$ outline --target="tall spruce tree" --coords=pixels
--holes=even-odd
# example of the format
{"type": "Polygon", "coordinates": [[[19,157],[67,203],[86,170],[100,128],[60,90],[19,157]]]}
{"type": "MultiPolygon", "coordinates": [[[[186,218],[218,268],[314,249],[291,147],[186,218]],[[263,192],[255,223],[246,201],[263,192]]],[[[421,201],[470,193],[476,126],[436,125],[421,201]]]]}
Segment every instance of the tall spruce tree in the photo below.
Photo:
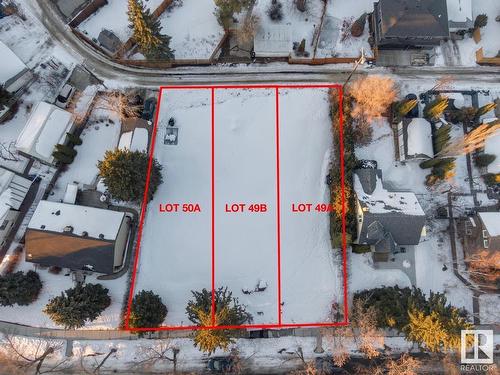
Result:
{"type": "Polygon", "coordinates": [[[433,101],[427,104],[425,108],[424,109],[424,117],[428,118],[429,119],[436,119],[440,117],[447,108],[448,106],[448,98],[444,97],[438,97],[433,101]]]}
{"type": "Polygon", "coordinates": [[[491,102],[479,108],[478,109],[476,113],[477,118],[495,109],[497,105],[493,102],[491,102]]]}
{"type": "Polygon", "coordinates": [[[155,19],[148,8],[143,4],[142,0],[128,0],[128,18],[130,23],[129,27],[133,30],[133,37],[139,47],[140,51],[147,59],[156,60],[164,59],[169,60],[174,59],[174,52],[170,47],[170,43],[171,37],[161,33],[162,28],[159,19],[155,19]]]}
{"type": "Polygon", "coordinates": [[[0,306],[13,306],[14,304],[23,305],[28,305],[36,300],[42,287],[42,283],[37,272],[29,270],[26,274],[20,271],[18,272],[6,274],[5,276],[0,276],[0,306]]]}
{"type": "Polygon", "coordinates": [[[57,324],[61,325],[68,329],[80,328],[88,321],[92,322],[111,304],[111,300],[108,294],[108,289],[99,284],[86,284],[85,286],[78,284],[75,288],[68,289],[59,296],[53,297],[42,311],[49,316],[51,320],[57,324]]]}
{"type": "Polygon", "coordinates": [[[141,290],[134,298],[132,304],[129,325],[134,328],[140,328],[159,327],[166,317],[168,312],[167,308],[163,303],[161,297],[150,291],[141,290]]]}

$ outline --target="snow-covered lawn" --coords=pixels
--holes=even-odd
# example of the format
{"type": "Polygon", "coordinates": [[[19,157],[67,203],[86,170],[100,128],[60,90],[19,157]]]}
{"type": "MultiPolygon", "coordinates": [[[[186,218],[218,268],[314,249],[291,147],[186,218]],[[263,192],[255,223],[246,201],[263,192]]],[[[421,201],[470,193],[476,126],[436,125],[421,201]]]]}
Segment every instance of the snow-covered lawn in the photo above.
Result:
{"type": "MultiPolygon", "coordinates": [[[[254,323],[278,323],[278,297],[277,174],[275,93],[273,89],[231,90],[215,91],[215,160],[215,207],[215,287],[227,286],[254,316],[254,323]],[[246,203],[245,212],[226,212],[226,205],[246,203]],[[251,204],[266,204],[266,212],[249,211],[251,204]],[[264,291],[253,291],[257,286],[266,287],[264,291]]],[[[155,154],[164,168],[164,182],[149,205],[144,227],[136,291],[150,289],[160,294],[170,310],[166,320],[167,325],[189,324],[184,311],[192,290],[211,289],[211,121],[210,90],[164,90],[155,154]],[[201,213],[161,213],[158,205],[167,203],[200,203],[201,213]],[[169,117],[174,117],[179,128],[179,142],[177,146],[163,145],[163,139],[169,117]]],[[[328,219],[325,213],[292,214],[292,203],[328,203],[327,186],[324,182],[330,157],[331,141],[326,90],[300,90],[280,91],[281,243],[281,273],[283,323],[326,322],[331,303],[341,299],[341,284],[337,261],[333,257],[329,242],[328,219]]]]}
{"type": "Polygon", "coordinates": [[[362,49],[369,58],[373,55],[368,41],[369,35],[368,18],[367,16],[364,32],[360,37],[351,36],[350,25],[363,14],[373,12],[373,1],[369,0],[360,0],[356,1],[348,0],[334,0],[328,2],[325,18],[320,39],[318,44],[317,57],[359,57],[362,49]]]}
{"type": "Polygon", "coordinates": [[[164,33],[172,37],[170,45],[175,51],[175,55],[176,59],[206,59],[210,57],[223,36],[223,29],[219,24],[214,13],[216,8],[213,0],[184,0],[181,5],[171,7],[164,12],[160,18],[161,24],[164,33]]]}
{"type": "Polygon", "coordinates": [[[69,165],[67,170],[63,172],[57,180],[49,200],[56,201],[61,201],[64,196],[67,184],[72,183],[77,183],[80,189],[96,183],[98,173],[97,162],[103,159],[104,153],[117,147],[121,126],[120,121],[116,113],[107,110],[97,109],[92,114],[86,126],[81,135],[83,143],[75,148],[78,153],[73,163],[69,165]],[[105,122],[97,122],[102,119],[105,122]]]}
{"type": "MultiPolygon", "coordinates": [[[[128,8],[127,1],[121,0],[108,0],[108,4],[105,5],[81,24],[78,26],[79,30],[85,33],[92,38],[97,39],[102,29],[107,29],[113,31],[120,39],[124,44],[132,34],[129,24],[127,12],[128,8]]],[[[162,2],[162,0],[149,0],[143,3],[151,10],[151,14],[162,2]]]]}
{"type": "MultiPolygon", "coordinates": [[[[11,307],[0,306],[0,320],[37,327],[58,328],[63,328],[53,323],[42,311],[50,299],[61,294],[64,290],[74,287],[71,275],[65,276],[64,271],[57,275],[48,272],[48,269],[38,269],[37,271],[43,284],[41,292],[37,300],[33,303],[27,306],[21,306],[15,305],[11,307]]],[[[115,280],[105,281],[97,280],[96,276],[87,276],[86,283],[99,283],[108,288],[112,303],[95,321],[86,325],[83,329],[116,329],[120,325],[122,304],[126,288],[127,278],[124,276],[115,280]]],[[[34,265],[24,261],[24,251],[22,255],[22,260],[14,271],[22,271],[35,270],[34,265]]],[[[14,243],[0,267],[0,274],[5,266],[9,256],[16,245],[14,243]]]]}

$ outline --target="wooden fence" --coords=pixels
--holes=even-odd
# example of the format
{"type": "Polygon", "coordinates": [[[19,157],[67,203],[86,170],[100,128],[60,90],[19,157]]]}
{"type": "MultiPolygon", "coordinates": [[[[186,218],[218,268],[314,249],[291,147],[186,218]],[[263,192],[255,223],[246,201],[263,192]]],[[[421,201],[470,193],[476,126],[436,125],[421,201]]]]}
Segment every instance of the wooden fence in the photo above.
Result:
{"type": "Polygon", "coordinates": [[[79,25],[93,14],[100,8],[108,4],[108,0],[93,0],[69,22],[69,26],[73,28],[75,28],[79,26],[79,25]]]}

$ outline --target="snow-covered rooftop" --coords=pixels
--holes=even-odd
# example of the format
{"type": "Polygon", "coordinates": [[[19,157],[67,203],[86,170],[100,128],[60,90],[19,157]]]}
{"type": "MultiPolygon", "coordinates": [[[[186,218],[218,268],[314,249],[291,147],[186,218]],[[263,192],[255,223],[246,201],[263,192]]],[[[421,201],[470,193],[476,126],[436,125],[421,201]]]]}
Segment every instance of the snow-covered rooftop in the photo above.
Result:
{"type": "Polygon", "coordinates": [[[495,236],[500,236],[500,212],[479,212],[479,216],[490,236],[494,237],[495,236]]]}
{"type": "Polygon", "coordinates": [[[90,207],[42,200],[37,207],[27,228],[62,233],[66,227],[72,227],[72,234],[81,236],[83,232],[87,232],[88,237],[112,240],[116,239],[125,214],[121,212],[90,207]]]}
{"type": "Polygon", "coordinates": [[[500,130],[493,135],[486,139],[484,149],[486,154],[491,154],[496,156],[496,158],[487,168],[488,173],[500,173],[500,130]]]}
{"type": "Polygon", "coordinates": [[[4,217],[11,208],[18,210],[20,207],[32,182],[22,177],[18,176],[14,173],[1,167],[0,168],[0,219],[4,217]]]}
{"type": "Polygon", "coordinates": [[[407,146],[407,152],[408,156],[412,156],[425,155],[429,157],[434,157],[432,142],[432,136],[431,125],[426,119],[422,118],[415,118],[408,124],[407,131],[408,135],[407,146]]]}
{"type": "Polygon", "coordinates": [[[24,128],[18,138],[16,144],[18,150],[47,162],[52,163],[53,159],[52,154],[55,146],[59,143],[64,143],[66,136],[66,132],[70,131],[73,124],[72,115],[68,112],[46,102],[40,102],[33,111],[24,128]]]}
{"type": "Polygon", "coordinates": [[[415,194],[411,192],[390,192],[384,188],[380,177],[376,175],[376,185],[374,190],[371,194],[367,194],[364,190],[360,180],[356,173],[354,176],[354,188],[358,199],[365,211],[378,214],[396,212],[407,215],[421,216],[424,215],[424,211],[420,205],[415,194]]]}
{"type": "Polygon", "coordinates": [[[2,42],[0,40],[0,54],[2,61],[2,65],[0,71],[0,84],[3,85],[9,80],[17,75],[27,68],[26,66],[13,51],[2,42]]]}

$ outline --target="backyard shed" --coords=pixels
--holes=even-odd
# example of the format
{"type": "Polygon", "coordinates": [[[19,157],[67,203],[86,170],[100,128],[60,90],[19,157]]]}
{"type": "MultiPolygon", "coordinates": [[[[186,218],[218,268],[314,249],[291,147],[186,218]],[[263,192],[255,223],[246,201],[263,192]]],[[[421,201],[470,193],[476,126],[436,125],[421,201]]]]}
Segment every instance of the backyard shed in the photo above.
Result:
{"type": "Polygon", "coordinates": [[[21,132],[16,142],[16,147],[19,152],[26,155],[37,159],[45,163],[50,164],[54,164],[54,158],[52,155],[56,144],[67,144],[67,137],[66,133],[71,133],[73,129],[73,119],[71,113],[45,102],[40,102],[34,109],[25,126],[21,132]]]}

